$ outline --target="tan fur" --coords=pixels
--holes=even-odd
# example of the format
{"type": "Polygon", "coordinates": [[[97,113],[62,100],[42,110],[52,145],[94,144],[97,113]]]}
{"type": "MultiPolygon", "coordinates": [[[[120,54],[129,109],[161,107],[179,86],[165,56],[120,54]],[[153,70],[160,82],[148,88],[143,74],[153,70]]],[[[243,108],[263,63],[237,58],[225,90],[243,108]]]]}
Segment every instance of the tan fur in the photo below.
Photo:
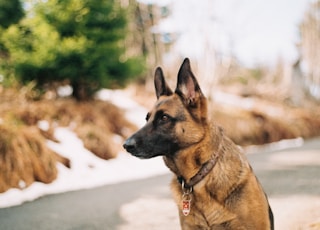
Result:
{"type": "MultiPolygon", "coordinates": [[[[218,161],[212,172],[193,188],[191,208],[190,214],[186,217],[182,215],[182,187],[175,177],[172,181],[172,189],[174,198],[178,206],[179,210],[181,226],[183,230],[193,229],[270,229],[268,214],[268,203],[262,189],[245,157],[239,148],[235,145],[216,128],[212,127],[210,136],[216,135],[213,139],[221,138],[222,144],[221,152],[216,152],[219,145],[217,141],[212,141],[212,137],[204,140],[217,145],[205,150],[205,153],[212,152],[219,155],[218,161]],[[229,227],[218,226],[230,220],[229,227]],[[241,197],[237,195],[237,188],[242,187],[241,197]],[[228,197],[231,194],[235,197],[228,201],[228,197]]],[[[186,178],[191,178],[194,174],[189,171],[197,173],[200,169],[193,160],[193,152],[204,151],[200,149],[202,145],[209,146],[201,142],[178,154],[178,159],[171,159],[164,157],[167,166],[174,171],[178,175],[182,175],[186,178]],[[180,163],[185,161],[185,164],[180,163]]],[[[207,159],[203,159],[204,162],[209,160],[209,155],[207,159]]]]}
{"type": "MultiPolygon", "coordinates": [[[[205,124],[205,127],[199,128],[199,124],[188,117],[187,122],[179,124],[185,129],[192,129],[193,136],[183,136],[180,131],[178,126],[176,130],[177,136],[181,136],[186,141],[195,143],[188,148],[182,150],[175,154],[175,159],[165,156],[164,160],[167,166],[177,175],[183,176],[187,181],[196,174],[204,163],[208,161],[213,154],[219,154],[218,161],[211,173],[207,176],[198,184],[194,186],[192,196],[191,210],[188,216],[182,216],[182,197],[183,193],[181,185],[175,177],[172,181],[172,190],[175,201],[178,204],[181,226],[183,230],[208,229],[250,229],[255,230],[270,229],[268,214],[268,203],[262,188],[255,176],[245,156],[239,147],[234,144],[230,139],[223,134],[223,131],[212,123],[205,124]],[[236,194],[239,187],[243,187],[241,197],[236,194]],[[235,201],[228,201],[228,195],[233,194],[235,201]],[[230,220],[229,227],[218,226],[230,220]],[[197,154],[199,162],[194,161],[197,154]]],[[[167,104],[168,114],[172,111],[178,111],[183,107],[172,95],[170,100],[162,105],[163,108],[167,104]],[[171,104],[175,101],[175,107],[171,104]]]]}
{"type": "Polygon", "coordinates": [[[206,229],[241,230],[268,230],[273,229],[273,217],[265,194],[242,150],[223,134],[223,130],[207,118],[207,102],[190,68],[189,60],[187,58],[179,69],[177,89],[174,94],[167,85],[163,76],[162,70],[158,68],[155,75],[156,94],[158,99],[153,109],[148,113],[148,123],[125,142],[124,147],[135,156],[146,158],[162,155],[166,165],[175,175],[171,185],[174,198],[179,210],[181,229],[186,230],[206,229]],[[192,187],[191,198],[191,207],[189,215],[185,216],[182,213],[183,192],[186,190],[176,178],[181,177],[187,185],[193,177],[198,174],[207,162],[214,158],[217,162],[207,175],[192,187]],[[172,147],[165,148],[165,143],[172,147]]]}

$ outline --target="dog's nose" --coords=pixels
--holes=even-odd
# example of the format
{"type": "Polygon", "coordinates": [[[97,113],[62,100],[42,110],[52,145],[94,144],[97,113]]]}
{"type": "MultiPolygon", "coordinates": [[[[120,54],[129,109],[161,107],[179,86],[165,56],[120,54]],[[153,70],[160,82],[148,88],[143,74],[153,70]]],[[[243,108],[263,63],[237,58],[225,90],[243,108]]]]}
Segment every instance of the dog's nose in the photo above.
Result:
{"type": "Polygon", "coordinates": [[[128,138],[123,145],[124,148],[129,152],[130,152],[134,149],[136,148],[136,142],[134,138],[128,138]]]}

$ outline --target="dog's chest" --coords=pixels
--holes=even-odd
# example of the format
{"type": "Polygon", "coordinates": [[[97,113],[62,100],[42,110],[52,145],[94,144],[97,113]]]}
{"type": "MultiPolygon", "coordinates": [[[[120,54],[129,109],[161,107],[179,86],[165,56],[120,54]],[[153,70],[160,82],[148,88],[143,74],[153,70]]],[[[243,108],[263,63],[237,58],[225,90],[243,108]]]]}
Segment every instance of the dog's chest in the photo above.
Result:
{"type": "Polygon", "coordinates": [[[178,204],[181,218],[181,222],[193,228],[190,229],[210,229],[214,226],[217,226],[227,222],[235,218],[236,216],[228,210],[216,200],[214,196],[203,187],[202,189],[197,189],[190,194],[190,201],[189,212],[187,216],[183,215],[184,209],[184,198],[182,193],[179,197],[176,197],[176,201],[178,204]]]}

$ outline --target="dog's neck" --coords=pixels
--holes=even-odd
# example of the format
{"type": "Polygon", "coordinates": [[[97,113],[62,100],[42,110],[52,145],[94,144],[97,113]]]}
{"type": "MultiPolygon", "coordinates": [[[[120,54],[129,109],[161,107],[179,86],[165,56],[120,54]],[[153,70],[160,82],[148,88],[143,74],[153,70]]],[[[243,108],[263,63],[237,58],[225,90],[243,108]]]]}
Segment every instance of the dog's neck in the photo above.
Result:
{"type": "Polygon", "coordinates": [[[214,167],[217,161],[217,159],[219,155],[218,154],[216,155],[216,154],[211,156],[213,157],[207,162],[203,165],[196,175],[195,175],[188,181],[182,176],[177,176],[177,179],[184,189],[188,189],[192,188],[203,179],[207,176],[214,167]]]}
{"type": "Polygon", "coordinates": [[[177,176],[179,183],[184,185],[185,188],[191,188],[201,181],[208,174],[209,174],[216,164],[218,158],[220,154],[222,147],[223,138],[223,134],[222,130],[218,127],[212,127],[207,137],[205,137],[204,142],[200,143],[198,147],[193,147],[195,154],[190,154],[190,149],[183,150],[177,153],[176,153],[175,157],[169,157],[165,156],[164,159],[165,163],[170,170],[177,176]],[[204,146],[208,146],[209,145],[215,146],[209,153],[204,146]]]}

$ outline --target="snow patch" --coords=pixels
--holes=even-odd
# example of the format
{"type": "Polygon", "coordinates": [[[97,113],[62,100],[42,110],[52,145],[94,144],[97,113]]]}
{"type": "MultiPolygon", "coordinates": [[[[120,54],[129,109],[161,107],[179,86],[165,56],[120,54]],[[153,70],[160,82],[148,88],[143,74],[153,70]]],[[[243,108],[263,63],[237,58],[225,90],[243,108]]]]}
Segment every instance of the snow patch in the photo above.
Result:
{"type": "MultiPolygon", "coordinates": [[[[20,189],[13,188],[0,195],[0,208],[8,207],[18,205],[28,201],[32,201],[40,197],[45,195],[90,188],[132,180],[141,179],[165,174],[169,172],[161,157],[145,160],[138,159],[123,151],[118,154],[117,158],[110,160],[104,160],[99,158],[85,148],[81,139],[80,140],[72,130],[72,125],[68,128],[56,127],[54,134],[55,138],[60,142],[58,143],[48,140],[47,146],[62,156],[69,158],[71,167],[70,169],[57,162],[58,175],[56,180],[49,184],[35,182],[30,186],[25,188],[22,180],[20,184],[20,189]]],[[[127,118],[138,126],[142,126],[145,122],[146,109],[142,107],[127,96],[125,91],[117,90],[101,90],[96,96],[102,100],[107,100],[125,110],[127,118]]],[[[42,121],[38,123],[38,127],[44,130],[48,129],[48,123],[42,121]]],[[[115,136],[114,139],[121,139],[115,136]]]]}

